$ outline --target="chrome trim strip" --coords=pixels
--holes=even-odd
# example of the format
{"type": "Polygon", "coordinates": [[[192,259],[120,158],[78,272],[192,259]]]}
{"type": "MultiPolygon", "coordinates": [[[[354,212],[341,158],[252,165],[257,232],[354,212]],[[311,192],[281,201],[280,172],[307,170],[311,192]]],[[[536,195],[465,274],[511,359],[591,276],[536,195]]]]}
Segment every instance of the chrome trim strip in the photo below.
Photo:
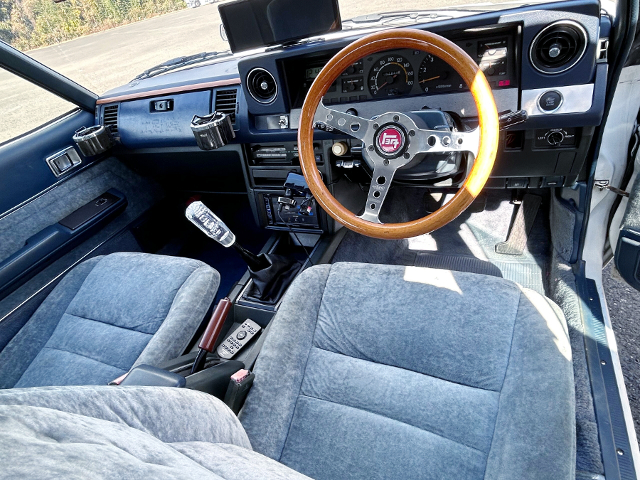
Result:
{"type": "Polygon", "coordinates": [[[535,116],[552,115],[587,112],[591,107],[593,102],[594,84],[585,84],[560,87],[547,88],[528,90],[523,90],[521,96],[521,108],[527,111],[528,116],[535,116]],[[563,99],[561,104],[558,109],[550,112],[546,112],[539,107],[538,102],[539,98],[545,93],[550,91],[556,91],[561,94],[563,99]]]}

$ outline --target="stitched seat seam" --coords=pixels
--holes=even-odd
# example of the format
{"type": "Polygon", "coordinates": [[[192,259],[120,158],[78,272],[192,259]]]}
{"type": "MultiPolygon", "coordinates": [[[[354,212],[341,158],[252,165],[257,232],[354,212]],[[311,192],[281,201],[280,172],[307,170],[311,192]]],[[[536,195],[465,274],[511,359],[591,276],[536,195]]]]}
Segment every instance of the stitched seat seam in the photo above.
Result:
{"type": "Polygon", "coordinates": [[[105,365],[121,370],[126,371],[124,368],[114,365],[108,363],[79,353],[64,349],[57,347],[44,346],[43,349],[57,350],[71,354],[80,356],[105,365]]]}
{"type": "Polygon", "coordinates": [[[89,321],[100,323],[109,326],[117,328],[131,332],[139,333],[143,335],[151,336],[155,335],[150,333],[139,331],[134,329],[113,324],[100,320],[94,319],[79,315],[72,314],[67,312],[63,313],[76,318],[78,318],[89,321]]]}
{"type": "Polygon", "coordinates": [[[304,368],[302,372],[302,376],[298,390],[298,394],[296,398],[286,434],[284,443],[280,452],[278,459],[280,462],[286,448],[287,441],[289,437],[295,414],[297,408],[298,400],[302,394],[300,393],[302,389],[310,356],[313,345],[318,323],[320,310],[322,307],[328,282],[333,267],[331,266],[327,275],[318,307],[312,338],[311,345],[308,351],[304,368]]]}
{"type": "Polygon", "coordinates": [[[495,434],[497,427],[497,422],[500,410],[500,406],[502,397],[502,392],[509,368],[511,362],[514,336],[515,336],[515,331],[517,324],[518,314],[520,310],[520,303],[522,300],[522,290],[520,290],[520,294],[518,300],[518,304],[514,318],[511,341],[508,360],[503,379],[502,385],[499,392],[498,403],[498,409],[497,407],[494,423],[494,431],[492,435],[492,439],[489,451],[487,455],[487,463],[485,466],[485,472],[483,478],[486,478],[487,471],[488,465],[488,458],[491,452],[495,438],[495,434]]]}
{"type": "Polygon", "coordinates": [[[494,390],[465,384],[433,375],[420,372],[399,366],[389,364],[373,360],[369,360],[351,356],[343,353],[331,351],[321,347],[314,343],[313,348],[344,357],[371,363],[397,369],[432,378],[449,383],[488,392],[499,393],[501,390],[494,390]]]}
{"type": "Polygon", "coordinates": [[[300,394],[299,397],[304,397],[317,400],[323,402],[339,405],[344,407],[369,413],[378,417],[381,417],[401,424],[433,435],[443,439],[470,449],[482,454],[486,459],[488,453],[466,444],[434,432],[430,430],[413,425],[402,421],[364,408],[356,407],[342,403],[305,394],[300,394]]]}

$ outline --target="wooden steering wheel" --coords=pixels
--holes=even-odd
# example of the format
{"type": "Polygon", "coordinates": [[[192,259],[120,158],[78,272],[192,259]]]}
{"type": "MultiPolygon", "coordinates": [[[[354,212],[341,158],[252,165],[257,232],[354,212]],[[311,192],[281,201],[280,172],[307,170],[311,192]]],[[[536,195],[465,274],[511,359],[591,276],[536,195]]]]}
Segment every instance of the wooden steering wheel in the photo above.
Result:
{"type": "Polygon", "coordinates": [[[484,187],[493,166],[498,146],[499,129],[497,109],[489,84],[476,63],[459,47],[441,36],[425,31],[410,29],[396,29],[372,34],[355,41],[336,54],[324,67],[313,82],[302,107],[298,136],[300,162],[304,176],[315,198],[328,214],[351,230],[367,236],[385,239],[403,239],[431,232],[447,224],[463,212],[473,201],[484,187]],[[345,69],[363,57],[394,48],[421,50],[441,58],[456,70],[471,90],[479,114],[479,127],[469,132],[453,132],[420,128],[414,116],[398,112],[385,113],[370,120],[328,108],[321,103],[323,96],[345,69]],[[417,155],[427,153],[446,153],[451,152],[470,152],[476,157],[471,172],[453,199],[434,212],[420,219],[403,223],[380,223],[379,213],[396,171],[409,163],[417,155]],[[357,217],[334,198],[326,187],[316,166],[313,145],[313,131],[317,122],[358,139],[364,143],[363,154],[373,166],[372,180],[364,213],[357,217]]]}

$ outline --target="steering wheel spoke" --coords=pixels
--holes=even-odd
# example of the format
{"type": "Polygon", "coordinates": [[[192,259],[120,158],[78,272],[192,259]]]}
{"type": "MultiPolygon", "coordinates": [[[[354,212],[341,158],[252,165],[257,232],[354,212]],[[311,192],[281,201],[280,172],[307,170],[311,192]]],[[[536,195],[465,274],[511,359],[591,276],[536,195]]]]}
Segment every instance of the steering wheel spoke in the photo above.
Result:
{"type": "Polygon", "coordinates": [[[412,156],[421,153],[445,153],[468,152],[472,153],[475,157],[477,156],[480,142],[480,128],[475,129],[467,132],[418,129],[409,149],[412,156]]]}
{"type": "Polygon", "coordinates": [[[364,140],[368,133],[372,128],[373,122],[364,118],[335,110],[326,107],[321,101],[316,111],[315,118],[316,123],[319,123],[328,127],[327,129],[339,131],[360,140],[364,140]]]}
{"type": "Polygon", "coordinates": [[[499,126],[497,110],[490,87],[478,65],[465,51],[449,40],[427,31],[400,28],[372,33],[355,41],[343,49],[324,66],[310,87],[301,110],[298,135],[300,165],[312,193],[325,212],[348,228],[362,234],[378,238],[393,239],[406,238],[430,232],[447,224],[467,208],[481,191],[491,172],[499,145],[499,126]],[[469,87],[478,111],[479,128],[469,132],[456,132],[423,129],[426,120],[416,113],[385,112],[370,120],[331,109],[322,104],[323,96],[344,70],[359,60],[392,48],[407,48],[424,51],[440,58],[451,66],[469,87]],[[470,152],[475,158],[467,177],[455,196],[437,211],[418,219],[406,222],[381,224],[379,216],[396,171],[414,162],[422,162],[422,156],[428,153],[449,153],[470,152]],[[339,202],[325,185],[316,163],[313,139],[314,128],[319,122],[327,128],[363,141],[363,156],[373,171],[373,176],[364,213],[358,216],[339,202]]]}
{"type": "Polygon", "coordinates": [[[364,212],[358,217],[370,222],[379,224],[383,223],[379,219],[379,215],[396,171],[396,168],[390,165],[384,165],[384,163],[376,164],[372,176],[372,180],[370,186],[364,212]]]}

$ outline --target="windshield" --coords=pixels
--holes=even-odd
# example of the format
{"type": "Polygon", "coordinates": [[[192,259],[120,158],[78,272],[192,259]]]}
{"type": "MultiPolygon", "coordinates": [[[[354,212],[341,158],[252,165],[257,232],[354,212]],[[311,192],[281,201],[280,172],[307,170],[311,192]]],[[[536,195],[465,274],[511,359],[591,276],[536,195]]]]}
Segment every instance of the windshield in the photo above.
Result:
{"type": "MultiPolygon", "coordinates": [[[[0,0],[0,39],[96,93],[101,94],[110,89],[128,82],[144,71],[173,58],[205,52],[224,52],[230,48],[219,34],[220,20],[216,3],[210,0],[68,0],[57,3],[52,0],[0,0]]],[[[339,0],[342,20],[390,11],[403,11],[433,9],[469,4],[469,0],[431,0],[427,1],[405,0],[339,0]]],[[[345,28],[354,27],[345,21],[345,28]]]]}

